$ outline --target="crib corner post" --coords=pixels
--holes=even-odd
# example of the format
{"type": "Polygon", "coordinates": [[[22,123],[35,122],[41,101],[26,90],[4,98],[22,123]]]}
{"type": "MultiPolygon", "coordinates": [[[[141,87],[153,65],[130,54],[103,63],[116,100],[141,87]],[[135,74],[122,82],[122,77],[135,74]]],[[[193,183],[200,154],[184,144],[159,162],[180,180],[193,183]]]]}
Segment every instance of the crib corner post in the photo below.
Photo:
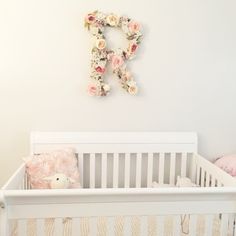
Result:
{"type": "Polygon", "coordinates": [[[8,236],[8,224],[7,211],[6,204],[4,196],[4,191],[0,190],[0,235],[3,236],[8,236]]]}

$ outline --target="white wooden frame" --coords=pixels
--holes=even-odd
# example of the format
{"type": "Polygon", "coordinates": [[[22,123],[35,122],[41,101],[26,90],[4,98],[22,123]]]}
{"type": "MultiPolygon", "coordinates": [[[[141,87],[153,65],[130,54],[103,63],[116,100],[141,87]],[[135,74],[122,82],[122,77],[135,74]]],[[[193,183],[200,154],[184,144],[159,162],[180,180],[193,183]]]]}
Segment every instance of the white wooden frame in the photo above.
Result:
{"type": "MultiPolygon", "coordinates": [[[[40,219],[49,217],[60,218],[71,216],[73,218],[88,217],[111,216],[127,215],[132,216],[170,215],[191,214],[195,215],[200,214],[207,214],[209,217],[215,214],[223,214],[228,220],[228,214],[236,214],[236,180],[197,154],[197,137],[195,133],[159,133],[153,132],[127,133],[122,132],[100,133],[41,133],[37,132],[31,134],[31,153],[39,153],[43,151],[63,147],[75,147],[78,153],[89,153],[93,156],[96,153],[137,153],[136,166],[137,175],[135,180],[136,184],[135,188],[130,188],[130,183],[125,177],[124,184],[124,188],[118,188],[118,182],[112,188],[108,188],[105,181],[102,182],[102,188],[95,188],[95,182],[91,180],[89,189],[48,190],[30,190],[20,189],[19,186],[27,187],[27,180],[25,177],[25,168],[24,164],[19,168],[4,186],[0,192],[0,236],[9,236],[8,219],[22,219],[35,218],[40,219]],[[188,153],[193,153],[190,165],[190,177],[196,181],[202,188],[160,188],[155,189],[151,188],[141,188],[141,172],[139,160],[139,154],[144,152],[148,154],[147,172],[147,183],[152,183],[152,177],[150,173],[154,162],[152,154],[156,152],[163,153],[170,153],[170,182],[174,183],[174,168],[176,159],[172,159],[175,153],[184,153],[181,158],[185,160],[188,153]]],[[[125,157],[125,176],[129,179],[129,168],[131,164],[127,154],[125,157]]],[[[106,156],[101,156],[102,166],[106,168],[106,156]]],[[[161,153],[159,156],[159,167],[162,166],[163,157],[161,153]]],[[[100,176],[102,180],[106,178],[107,171],[100,176]]],[[[229,221],[225,220],[222,227],[225,228],[229,221]]],[[[185,175],[185,168],[182,168],[181,175],[185,175]]],[[[96,167],[90,162],[90,170],[96,167]]],[[[113,175],[115,181],[117,180],[116,171],[113,175]]],[[[114,161],[113,163],[116,167],[116,159],[114,154],[114,161]]],[[[164,177],[162,172],[160,180],[163,181],[164,177]]],[[[183,167],[187,163],[184,161],[183,167]]]]}

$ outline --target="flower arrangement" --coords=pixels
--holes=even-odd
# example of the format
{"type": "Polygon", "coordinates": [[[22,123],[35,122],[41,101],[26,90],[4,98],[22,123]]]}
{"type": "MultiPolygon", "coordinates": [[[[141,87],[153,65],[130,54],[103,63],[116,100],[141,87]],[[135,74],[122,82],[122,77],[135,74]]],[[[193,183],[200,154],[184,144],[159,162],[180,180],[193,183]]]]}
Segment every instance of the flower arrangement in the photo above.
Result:
{"type": "Polygon", "coordinates": [[[131,74],[128,70],[124,61],[133,59],[141,41],[142,37],[141,28],[140,24],[133,20],[127,17],[123,16],[118,16],[114,14],[105,14],[98,11],[94,11],[94,12],[87,14],[85,18],[85,27],[91,32],[94,37],[95,41],[94,45],[92,49],[91,72],[91,78],[97,82],[89,85],[88,89],[88,93],[92,96],[106,96],[110,91],[110,86],[105,82],[103,77],[106,70],[107,62],[111,63],[111,65],[113,72],[118,78],[121,84],[122,88],[126,90],[129,94],[134,95],[138,93],[138,88],[131,74]],[[104,33],[105,27],[117,27],[121,29],[125,34],[128,41],[128,48],[124,49],[119,49],[116,51],[107,49],[107,45],[104,33]]]}

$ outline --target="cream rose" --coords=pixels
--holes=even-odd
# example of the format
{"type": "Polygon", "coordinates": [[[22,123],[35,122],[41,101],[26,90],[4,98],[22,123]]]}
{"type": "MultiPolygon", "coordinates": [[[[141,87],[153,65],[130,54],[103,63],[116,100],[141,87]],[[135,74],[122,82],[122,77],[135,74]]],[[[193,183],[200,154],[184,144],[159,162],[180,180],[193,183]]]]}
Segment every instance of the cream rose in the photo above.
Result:
{"type": "Polygon", "coordinates": [[[106,45],[106,43],[105,39],[97,39],[95,44],[98,49],[101,50],[105,49],[106,45]]]}
{"type": "Polygon", "coordinates": [[[110,91],[110,86],[108,84],[104,84],[103,87],[103,88],[105,91],[106,92],[110,91]]]}
{"type": "Polygon", "coordinates": [[[128,71],[127,70],[124,74],[124,80],[127,81],[131,81],[133,79],[131,73],[128,71]]]}
{"type": "Polygon", "coordinates": [[[114,14],[109,14],[111,15],[108,15],[106,19],[107,23],[111,26],[117,26],[119,22],[119,17],[118,16],[114,14]]]}
{"type": "Polygon", "coordinates": [[[138,91],[138,88],[135,84],[134,86],[130,86],[128,89],[129,94],[134,95],[136,95],[138,91]]]}

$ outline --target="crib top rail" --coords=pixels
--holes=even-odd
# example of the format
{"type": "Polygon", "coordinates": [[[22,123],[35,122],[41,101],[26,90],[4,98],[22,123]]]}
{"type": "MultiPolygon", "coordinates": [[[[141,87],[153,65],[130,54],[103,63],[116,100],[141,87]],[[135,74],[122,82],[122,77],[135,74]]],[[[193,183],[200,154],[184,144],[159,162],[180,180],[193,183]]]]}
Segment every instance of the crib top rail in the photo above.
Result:
{"type": "Polygon", "coordinates": [[[154,210],[161,214],[187,214],[191,212],[195,214],[202,214],[209,213],[214,214],[222,212],[228,213],[232,213],[236,211],[235,200],[236,192],[235,188],[219,188],[215,189],[209,188],[202,189],[198,188],[194,189],[173,189],[128,189],[126,192],[118,189],[108,189],[92,190],[80,189],[64,191],[62,190],[46,190],[42,192],[38,190],[20,191],[13,190],[3,191],[3,197],[1,200],[2,206],[6,205],[11,206],[10,217],[21,218],[19,217],[27,218],[31,215],[31,211],[25,211],[25,208],[29,209],[33,206],[37,209],[36,213],[38,218],[44,217],[48,210],[49,206],[54,209],[51,214],[56,214],[51,217],[58,217],[58,208],[62,208],[66,211],[60,212],[60,217],[68,216],[69,212],[72,217],[89,216],[103,215],[107,216],[127,214],[127,209],[129,209],[129,215],[152,215],[154,210]],[[83,209],[81,214],[81,209],[83,209]]]}
{"type": "Polygon", "coordinates": [[[197,134],[192,132],[31,132],[31,153],[36,153],[62,147],[71,147],[76,148],[77,152],[90,153],[128,152],[153,152],[158,151],[193,152],[197,152],[197,134]]]}

